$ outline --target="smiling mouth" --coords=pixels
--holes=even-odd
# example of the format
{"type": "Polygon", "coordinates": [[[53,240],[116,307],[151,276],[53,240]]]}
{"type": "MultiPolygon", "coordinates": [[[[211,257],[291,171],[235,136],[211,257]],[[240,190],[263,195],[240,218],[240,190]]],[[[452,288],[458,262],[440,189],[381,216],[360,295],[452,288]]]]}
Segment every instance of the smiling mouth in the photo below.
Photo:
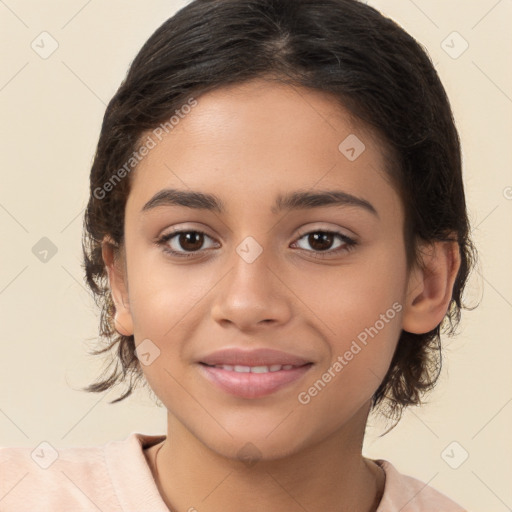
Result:
{"type": "Polygon", "coordinates": [[[222,369],[228,371],[240,373],[267,373],[276,372],[284,370],[290,370],[304,366],[313,364],[311,363],[306,363],[306,365],[293,365],[289,364],[283,365],[279,364],[267,365],[252,366],[240,365],[231,365],[225,364],[211,365],[204,363],[200,363],[209,367],[222,369]]]}
{"type": "Polygon", "coordinates": [[[202,374],[210,384],[222,392],[239,398],[250,399],[259,399],[273,394],[280,390],[300,381],[314,364],[310,362],[301,365],[279,364],[250,366],[221,364],[211,365],[201,362],[198,366],[202,374]]]}

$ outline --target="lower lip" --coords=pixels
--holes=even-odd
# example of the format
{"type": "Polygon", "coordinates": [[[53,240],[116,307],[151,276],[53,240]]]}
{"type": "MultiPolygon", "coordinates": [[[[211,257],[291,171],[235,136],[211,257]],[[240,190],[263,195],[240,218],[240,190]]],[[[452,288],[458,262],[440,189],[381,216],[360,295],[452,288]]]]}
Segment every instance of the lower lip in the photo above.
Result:
{"type": "Polygon", "coordinates": [[[235,396],[249,399],[260,398],[271,394],[293,382],[301,378],[310,368],[313,364],[308,364],[303,366],[290,369],[264,373],[240,372],[231,371],[203,364],[199,364],[200,370],[207,379],[224,391],[235,396]]]}

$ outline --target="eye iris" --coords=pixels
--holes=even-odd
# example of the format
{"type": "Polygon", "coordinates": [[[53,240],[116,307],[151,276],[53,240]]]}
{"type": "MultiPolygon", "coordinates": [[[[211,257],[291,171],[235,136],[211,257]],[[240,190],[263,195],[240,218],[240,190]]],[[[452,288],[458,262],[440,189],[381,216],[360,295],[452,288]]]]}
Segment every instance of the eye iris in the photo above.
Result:
{"type": "Polygon", "coordinates": [[[318,233],[313,233],[308,236],[308,241],[312,247],[316,250],[322,251],[329,249],[333,241],[334,235],[330,233],[320,232],[316,232],[318,233]],[[325,247],[326,240],[329,247],[325,247]]]}
{"type": "Polygon", "coordinates": [[[200,249],[203,244],[204,240],[204,236],[202,233],[194,232],[188,232],[179,234],[179,244],[183,249],[192,251],[200,249]]]}

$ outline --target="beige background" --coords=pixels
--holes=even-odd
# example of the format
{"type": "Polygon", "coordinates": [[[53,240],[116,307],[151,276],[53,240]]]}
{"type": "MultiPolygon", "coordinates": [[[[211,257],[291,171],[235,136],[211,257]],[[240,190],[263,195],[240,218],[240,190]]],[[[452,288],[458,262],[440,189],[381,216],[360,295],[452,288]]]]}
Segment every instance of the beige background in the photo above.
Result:
{"type": "MultiPolygon", "coordinates": [[[[87,353],[97,332],[97,311],[82,281],[80,243],[81,223],[88,192],[88,175],[106,103],[116,90],[136,52],[154,30],[186,2],[117,0],[87,0],[50,1],[6,0],[0,2],[1,41],[3,58],[0,73],[1,143],[0,234],[2,242],[0,273],[1,355],[0,388],[0,444],[36,446],[45,439],[57,448],[72,445],[91,445],[125,437],[131,432],[162,433],[165,427],[164,409],[156,407],[143,391],[120,405],[107,404],[116,396],[113,392],[100,396],[77,391],[97,374],[101,363],[87,353]],[[30,46],[44,30],[59,43],[58,49],[44,60],[30,46]],[[31,251],[42,237],[50,238],[58,252],[44,264],[31,251]]],[[[512,274],[510,267],[512,248],[512,183],[510,142],[512,138],[511,36],[512,2],[508,0],[374,0],[369,3],[397,21],[427,48],[451,99],[462,141],[468,202],[476,242],[480,252],[480,269],[473,277],[466,296],[471,303],[481,300],[478,309],[465,313],[458,338],[446,341],[443,374],[438,388],[430,396],[430,404],[407,412],[399,426],[381,439],[382,424],[368,428],[365,455],[392,461],[398,469],[430,483],[473,511],[507,511],[512,507],[512,440],[512,381],[511,362],[512,274]],[[464,44],[455,31],[470,45],[459,58],[451,58],[464,44]],[[466,451],[470,457],[456,469],[448,466],[460,463],[466,451]]],[[[44,48],[51,48],[48,38],[44,48]]]]}

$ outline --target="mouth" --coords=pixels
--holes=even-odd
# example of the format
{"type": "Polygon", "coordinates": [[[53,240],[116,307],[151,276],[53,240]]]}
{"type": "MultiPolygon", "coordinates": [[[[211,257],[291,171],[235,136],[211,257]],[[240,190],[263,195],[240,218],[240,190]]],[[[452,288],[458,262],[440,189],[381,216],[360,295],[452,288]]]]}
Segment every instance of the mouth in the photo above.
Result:
{"type": "MultiPolygon", "coordinates": [[[[209,365],[205,363],[200,363],[213,368],[219,368],[228,371],[233,371],[239,373],[257,373],[261,374],[264,373],[275,372],[283,370],[292,370],[301,366],[295,366],[290,364],[286,364],[282,365],[281,364],[263,365],[256,366],[234,365],[223,364],[217,365],[209,365]]],[[[305,364],[311,364],[310,362],[305,364]]]]}
{"type": "Polygon", "coordinates": [[[299,365],[285,364],[262,364],[254,365],[208,364],[200,361],[199,368],[203,376],[212,384],[223,392],[240,398],[251,399],[261,398],[272,394],[283,388],[288,386],[302,378],[313,365],[312,361],[299,365]]]}

